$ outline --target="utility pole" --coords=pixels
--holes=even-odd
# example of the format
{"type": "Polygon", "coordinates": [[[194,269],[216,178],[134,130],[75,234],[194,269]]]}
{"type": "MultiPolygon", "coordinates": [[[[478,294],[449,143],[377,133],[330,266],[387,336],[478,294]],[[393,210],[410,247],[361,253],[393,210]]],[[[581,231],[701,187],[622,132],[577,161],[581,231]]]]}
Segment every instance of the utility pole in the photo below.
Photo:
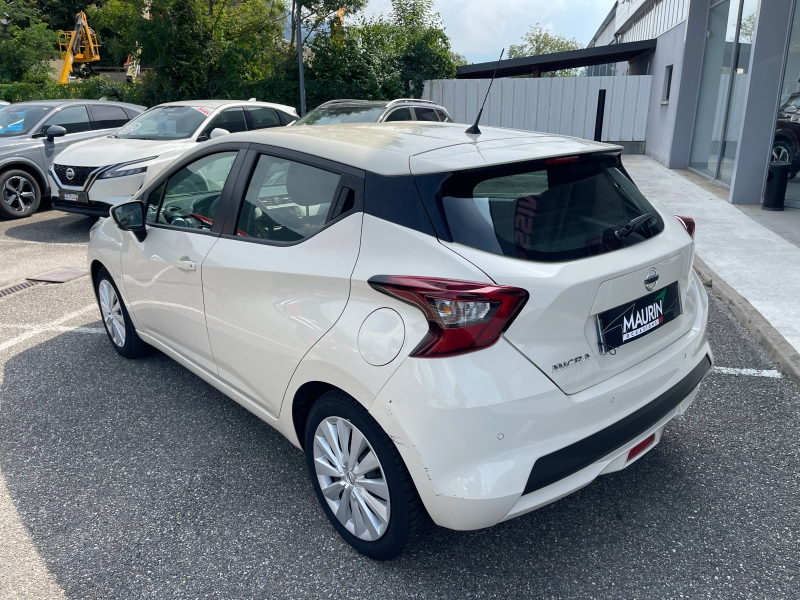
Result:
{"type": "Polygon", "coordinates": [[[302,34],[301,23],[301,0],[296,0],[296,44],[298,53],[299,69],[300,106],[300,117],[305,116],[306,112],[306,103],[304,77],[303,50],[301,32],[302,34]]]}

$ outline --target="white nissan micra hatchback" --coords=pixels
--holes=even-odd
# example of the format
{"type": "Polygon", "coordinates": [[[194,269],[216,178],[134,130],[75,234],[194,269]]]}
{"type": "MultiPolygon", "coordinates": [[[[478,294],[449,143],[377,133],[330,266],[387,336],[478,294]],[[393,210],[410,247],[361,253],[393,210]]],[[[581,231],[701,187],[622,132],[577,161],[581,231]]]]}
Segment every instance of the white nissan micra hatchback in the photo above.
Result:
{"type": "Polygon", "coordinates": [[[87,259],[111,345],[124,357],[135,357],[154,346],[270,424],[305,452],[311,481],[324,511],[340,535],[362,554],[387,560],[419,544],[432,524],[459,530],[479,529],[525,514],[583,487],[599,475],[623,469],[659,443],[666,423],[689,408],[713,360],[706,337],[708,302],[694,270],[693,220],[668,214],[645,199],[621,166],[619,147],[560,136],[486,127],[481,135],[466,135],[463,124],[403,123],[294,127],[229,135],[187,153],[93,228],[87,259]]]}

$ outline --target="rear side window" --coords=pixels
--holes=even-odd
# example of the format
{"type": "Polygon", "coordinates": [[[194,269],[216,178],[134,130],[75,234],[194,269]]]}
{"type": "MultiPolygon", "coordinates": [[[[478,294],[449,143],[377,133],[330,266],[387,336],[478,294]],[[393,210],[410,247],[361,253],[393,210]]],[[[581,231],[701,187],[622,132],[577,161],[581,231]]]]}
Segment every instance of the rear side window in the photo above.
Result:
{"type": "Polygon", "coordinates": [[[441,191],[441,204],[448,229],[454,242],[496,254],[533,261],[554,262],[573,260],[605,253],[636,244],[655,236],[663,230],[663,221],[646,199],[612,160],[587,157],[575,157],[519,166],[483,169],[453,174],[444,184],[441,191]],[[655,215],[621,240],[614,234],[634,219],[648,213],[655,215]]]}
{"type": "Polygon", "coordinates": [[[89,131],[91,128],[88,113],[84,105],[65,108],[54,115],[46,122],[45,127],[56,125],[64,127],[68,134],[89,131]]]}
{"type": "Polygon", "coordinates": [[[236,235],[240,236],[285,243],[297,242],[309,238],[322,229],[327,222],[332,202],[339,187],[340,175],[329,171],[287,159],[262,155],[254,169],[238,219],[236,235]]]}
{"type": "Polygon", "coordinates": [[[441,122],[453,122],[451,118],[443,111],[439,109],[435,109],[438,117],[441,122]]]}
{"type": "Polygon", "coordinates": [[[415,111],[416,117],[418,121],[426,121],[439,122],[439,118],[437,115],[435,110],[431,108],[425,108],[415,107],[415,111]]]}
{"type": "Polygon", "coordinates": [[[110,106],[94,105],[90,108],[98,129],[118,128],[128,122],[129,118],[122,108],[115,106],[110,106]]]}
{"type": "Polygon", "coordinates": [[[271,128],[282,125],[280,118],[274,109],[266,107],[255,107],[247,109],[253,122],[253,129],[271,128]]]}

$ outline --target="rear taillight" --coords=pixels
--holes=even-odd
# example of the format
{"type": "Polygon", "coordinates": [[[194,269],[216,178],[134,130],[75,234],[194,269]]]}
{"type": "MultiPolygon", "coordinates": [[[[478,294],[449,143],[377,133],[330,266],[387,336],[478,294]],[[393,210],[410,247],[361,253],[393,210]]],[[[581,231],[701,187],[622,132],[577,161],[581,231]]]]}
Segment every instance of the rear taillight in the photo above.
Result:
{"type": "Polygon", "coordinates": [[[374,276],[368,282],[376,290],[418,307],[425,315],[429,323],[429,333],[411,354],[417,357],[436,357],[457,355],[481,349],[494,344],[513,321],[528,299],[528,292],[524,289],[467,281],[411,276],[374,276]]]}
{"type": "Polygon", "coordinates": [[[686,230],[693,239],[695,231],[696,225],[694,219],[689,217],[681,216],[676,215],[676,217],[686,230]]]}

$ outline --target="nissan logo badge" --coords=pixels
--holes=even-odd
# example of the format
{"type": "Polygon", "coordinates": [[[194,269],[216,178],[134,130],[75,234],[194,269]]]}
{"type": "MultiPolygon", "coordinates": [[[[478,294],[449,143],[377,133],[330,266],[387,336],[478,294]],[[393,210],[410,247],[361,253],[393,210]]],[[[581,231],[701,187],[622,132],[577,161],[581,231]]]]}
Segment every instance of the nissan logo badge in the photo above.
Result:
{"type": "Polygon", "coordinates": [[[645,287],[648,291],[652,291],[655,287],[659,279],[659,274],[657,270],[652,266],[648,271],[645,277],[644,282],[645,287]]]}
{"type": "Polygon", "coordinates": [[[75,175],[75,171],[71,168],[67,168],[65,172],[66,178],[70,181],[74,179],[75,175]]]}

